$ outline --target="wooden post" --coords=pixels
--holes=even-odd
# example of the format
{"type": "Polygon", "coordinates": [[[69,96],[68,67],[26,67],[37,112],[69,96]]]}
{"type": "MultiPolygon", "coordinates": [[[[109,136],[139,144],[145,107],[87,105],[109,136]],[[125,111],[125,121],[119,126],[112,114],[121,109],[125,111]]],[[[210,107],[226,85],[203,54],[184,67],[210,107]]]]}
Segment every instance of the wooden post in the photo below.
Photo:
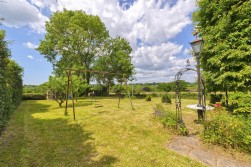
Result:
{"type": "Polygon", "coordinates": [[[134,108],[131,98],[130,93],[128,87],[126,78],[125,78],[123,74],[124,81],[126,86],[126,89],[128,96],[129,97],[132,109],[133,111],[134,109],[134,108]]]}
{"type": "Polygon", "coordinates": [[[119,93],[119,97],[118,108],[120,108],[120,104],[121,96],[121,91],[122,83],[121,81],[119,93]]]}
{"type": "Polygon", "coordinates": [[[67,77],[67,81],[66,94],[66,102],[65,111],[65,115],[68,115],[67,109],[68,107],[68,99],[69,85],[69,74],[67,70],[66,71],[67,77]]]}
{"type": "Polygon", "coordinates": [[[74,122],[76,120],[75,113],[75,109],[74,100],[73,89],[72,78],[71,71],[69,72],[70,78],[71,85],[70,83],[71,87],[71,91],[72,101],[73,112],[74,122]]]}

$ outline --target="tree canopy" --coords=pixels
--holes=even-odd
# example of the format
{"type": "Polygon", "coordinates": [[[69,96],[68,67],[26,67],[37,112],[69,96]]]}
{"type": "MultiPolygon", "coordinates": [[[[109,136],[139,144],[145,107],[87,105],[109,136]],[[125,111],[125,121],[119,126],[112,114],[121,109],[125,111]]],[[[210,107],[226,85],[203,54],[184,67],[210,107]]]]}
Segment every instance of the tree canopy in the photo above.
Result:
{"type": "MultiPolygon", "coordinates": [[[[87,70],[95,70],[93,69],[102,70],[114,71],[127,74],[126,77],[129,78],[133,72],[133,67],[130,62],[129,55],[132,52],[129,44],[125,39],[118,37],[114,39],[111,38],[105,26],[98,16],[88,15],[82,11],[74,11],[64,10],[61,12],[55,12],[48,22],[46,24],[46,29],[47,33],[37,49],[42,54],[44,54],[48,61],[52,63],[54,67],[54,72],[57,74],[62,72],[64,68],[71,68],[87,70]]],[[[96,76],[94,76],[88,71],[84,73],[80,73],[76,74],[81,76],[89,85],[91,78],[96,76]]],[[[95,79],[104,81],[105,77],[100,77],[95,79]]],[[[113,78],[105,78],[110,81],[115,78],[118,79],[115,75],[113,78]]]]}
{"type": "Polygon", "coordinates": [[[201,64],[203,68],[203,72],[210,83],[216,85],[215,88],[223,90],[240,90],[245,91],[250,90],[251,80],[251,58],[250,60],[251,52],[251,9],[250,11],[251,1],[241,0],[198,0],[198,10],[193,15],[194,22],[199,30],[199,32],[205,41],[203,51],[201,55],[201,64]]]}

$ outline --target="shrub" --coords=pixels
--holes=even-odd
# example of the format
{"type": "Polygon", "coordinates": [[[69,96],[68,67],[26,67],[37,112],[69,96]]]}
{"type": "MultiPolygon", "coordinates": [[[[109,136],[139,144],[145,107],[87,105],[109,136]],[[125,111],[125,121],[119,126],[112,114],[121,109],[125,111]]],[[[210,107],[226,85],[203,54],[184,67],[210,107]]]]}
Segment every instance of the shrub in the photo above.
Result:
{"type": "Polygon", "coordinates": [[[7,119],[0,119],[0,136],[1,134],[1,133],[6,126],[7,124],[7,119]]]}
{"type": "Polygon", "coordinates": [[[214,103],[218,102],[222,101],[223,97],[223,94],[210,94],[210,103],[212,104],[216,104],[214,103]]]}
{"type": "Polygon", "coordinates": [[[246,94],[241,92],[237,93],[235,93],[230,95],[229,100],[229,105],[230,103],[229,107],[232,112],[233,110],[233,112],[238,114],[239,113],[251,113],[251,96],[250,94],[246,94]]]}
{"type": "Polygon", "coordinates": [[[151,88],[146,86],[141,89],[146,92],[150,92],[151,90],[151,88]]]}
{"type": "Polygon", "coordinates": [[[158,97],[158,94],[156,93],[151,93],[151,96],[154,97],[158,97]]]}
{"type": "Polygon", "coordinates": [[[163,104],[164,103],[171,103],[171,99],[169,95],[165,94],[167,95],[162,96],[161,100],[163,104]]]}
{"type": "Polygon", "coordinates": [[[155,116],[160,119],[161,122],[166,129],[166,127],[169,128],[176,128],[177,122],[177,120],[175,112],[169,110],[165,110],[163,105],[159,104],[157,104],[154,108],[155,112],[155,116]]]}
{"type": "Polygon", "coordinates": [[[239,115],[232,115],[221,113],[211,120],[205,123],[205,128],[204,137],[203,137],[205,141],[216,144],[219,144],[225,147],[240,148],[238,149],[244,150],[250,153],[251,151],[251,121],[250,117],[246,117],[239,115]]]}
{"type": "Polygon", "coordinates": [[[151,101],[151,95],[147,95],[145,98],[146,101],[151,101]]]}
{"type": "Polygon", "coordinates": [[[23,93],[22,99],[25,100],[45,100],[46,98],[44,94],[39,94],[33,93],[35,94],[31,93],[25,93],[24,95],[23,93]]]}

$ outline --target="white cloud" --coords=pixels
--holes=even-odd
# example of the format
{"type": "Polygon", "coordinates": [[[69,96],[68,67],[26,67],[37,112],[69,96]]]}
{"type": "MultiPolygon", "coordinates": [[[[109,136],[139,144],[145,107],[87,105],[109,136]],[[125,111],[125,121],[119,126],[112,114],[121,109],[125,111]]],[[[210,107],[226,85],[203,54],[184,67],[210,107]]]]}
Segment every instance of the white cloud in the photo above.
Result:
{"type": "Polygon", "coordinates": [[[32,49],[35,49],[39,46],[30,42],[26,42],[28,43],[23,43],[25,47],[32,49]]]}
{"type": "MultiPolygon", "coordinates": [[[[72,0],[60,0],[56,6],[54,2],[49,5],[50,9],[58,10],[62,10],[65,8],[71,10],[82,10],[89,14],[98,15],[105,24],[109,31],[112,36],[121,35],[119,36],[125,37],[129,40],[133,48],[137,48],[137,40],[139,40],[146,44],[159,44],[175,37],[179,33],[181,32],[183,28],[191,23],[189,16],[190,13],[196,9],[195,0],[179,0],[175,3],[171,0],[138,0],[133,2],[129,8],[125,8],[125,5],[128,6],[129,2],[125,1],[119,3],[117,0],[98,0],[94,1],[86,0],[78,0],[78,2],[72,2],[72,0]]],[[[41,3],[42,0],[30,0],[34,3],[39,1],[41,3]]],[[[49,0],[43,0],[45,3],[49,0]]]]}
{"type": "Polygon", "coordinates": [[[0,16],[4,18],[3,24],[6,26],[11,27],[19,28],[20,27],[27,26],[33,30],[34,31],[40,33],[44,33],[45,31],[45,21],[49,19],[48,18],[40,13],[40,12],[35,6],[31,5],[28,1],[24,0],[9,0],[0,4],[0,16]]]}
{"type": "Polygon", "coordinates": [[[132,53],[133,59],[133,64],[138,68],[142,69],[159,70],[165,69],[166,67],[170,68],[174,65],[175,57],[177,54],[181,52],[182,48],[182,46],[175,44],[168,42],[170,43],[162,43],[161,45],[155,46],[143,46],[139,48],[134,52],[132,53]]]}
{"type": "Polygon", "coordinates": [[[54,12],[55,10],[56,12],[57,6],[57,0],[29,0],[30,3],[36,6],[41,9],[47,7],[49,7],[50,10],[54,12]]]}
{"type": "MultiPolygon", "coordinates": [[[[100,0],[80,0],[76,1],[68,0],[10,0],[6,3],[0,4],[0,17],[5,17],[4,25],[12,27],[19,27],[26,26],[40,33],[45,32],[44,27],[45,21],[49,19],[41,13],[45,9],[54,12],[65,8],[69,10],[84,10],[87,14],[98,15],[104,23],[109,31],[110,35],[114,37],[117,35],[127,38],[130,43],[133,50],[132,54],[133,58],[133,64],[135,65],[137,73],[136,77],[143,82],[150,78],[154,79],[158,78],[164,80],[173,78],[171,75],[175,75],[179,69],[185,66],[187,51],[182,45],[171,43],[170,40],[173,40],[186,26],[191,24],[190,14],[196,9],[195,0],[139,0],[135,1],[127,0],[100,0]],[[185,58],[178,58],[180,53],[185,58]]],[[[34,48],[37,46],[30,43],[25,43],[26,47],[34,48]]]]}
{"type": "Polygon", "coordinates": [[[27,58],[32,59],[33,59],[35,58],[31,55],[27,55],[27,58]]]}
{"type": "MultiPolygon", "coordinates": [[[[152,82],[173,81],[175,77],[175,74],[180,70],[186,67],[187,57],[185,57],[181,58],[176,55],[178,55],[183,53],[183,46],[169,42],[167,43],[163,43],[157,46],[144,46],[139,48],[134,52],[132,53],[133,59],[133,63],[136,67],[136,77],[138,81],[143,82],[152,82]]],[[[196,74],[192,72],[188,72],[181,78],[194,83],[196,74]]],[[[193,67],[195,63],[193,59],[190,59],[191,65],[191,67],[193,67]]]]}

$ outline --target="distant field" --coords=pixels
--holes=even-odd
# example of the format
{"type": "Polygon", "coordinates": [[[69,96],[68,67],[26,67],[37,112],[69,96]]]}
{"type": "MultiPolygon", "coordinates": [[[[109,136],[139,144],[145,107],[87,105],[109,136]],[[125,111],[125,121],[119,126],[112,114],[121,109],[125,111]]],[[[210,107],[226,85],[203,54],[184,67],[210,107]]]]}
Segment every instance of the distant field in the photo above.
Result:
{"type": "MultiPolygon", "coordinates": [[[[53,101],[23,101],[21,105],[12,117],[6,130],[0,139],[0,167],[11,166],[19,166],[23,167],[30,166],[53,166],[57,167],[80,166],[130,166],[134,167],[149,166],[196,167],[203,166],[202,164],[170,151],[166,147],[172,136],[164,127],[154,119],[153,110],[154,105],[160,102],[160,98],[153,98],[152,102],[147,102],[143,99],[132,100],[136,110],[132,110],[128,99],[121,99],[120,108],[117,108],[118,98],[99,98],[94,100],[86,99],[79,100],[76,104],[76,121],[73,120],[71,107],[69,110],[69,116],[64,116],[64,108],[58,107],[57,103],[53,101]]],[[[196,103],[196,100],[190,100],[185,102],[184,106],[188,103],[196,103]]],[[[174,109],[174,104],[166,106],[174,109]]]]}

